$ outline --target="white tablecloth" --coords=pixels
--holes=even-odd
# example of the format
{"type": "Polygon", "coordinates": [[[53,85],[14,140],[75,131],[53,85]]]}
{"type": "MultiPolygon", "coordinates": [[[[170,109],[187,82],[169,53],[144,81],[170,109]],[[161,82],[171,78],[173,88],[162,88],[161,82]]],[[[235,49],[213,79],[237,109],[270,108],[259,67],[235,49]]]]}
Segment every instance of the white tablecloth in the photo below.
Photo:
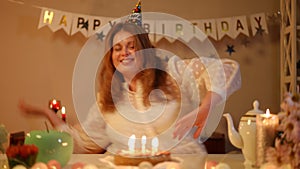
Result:
{"type": "MultiPolygon", "coordinates": [[[[171,157],[182,159],[183,161],[182,165],[182,169],[204,169],[205,163],[207,161],[212,161],[225,163],[229,165],[231,169],[244,169],[244,164],[243,166],[244,158],[242,154],[209,154],[206,158],[196,154],[175,154],[171,157]]],[[[97,164],[98,163],[100,158],[105,158],[108,156],[101,154],[95,154],[91,155],[85,154],[73,154],[69,162],[69,166],[64,167],[67,169],[70,169],[72,164],[76,163],[77,162],[82,162],[86,163],[97,164]]]]}
{"type": "MultiPolygon", "coordinates": [[[[231,169],[244,169],[243,163],[244,159],[242,154],[210,154],[205,158],[199,155],[195,154],[187,154],[185,155],[181,154],[179,155],[175,154],[171,156],[175,158],[181,159],[183,160],[182,167],[181,169],[204,169],[205,163],[207,161],[212,161],[225,163],[229,165],[231,169]]],[[[68,163],[64,168],[65,169],[71,169],[73,164],[79,162],[87,164],[92,164],[97,165],[101,164],[100,159],[109,159],[109,155],[99,154],[73,154],[71,157],[70,161],[68,163]]],[[[6,156],[2,154],[0,154],[0,169],[4,169],[3,164],[5,164],[6,156]]]]}

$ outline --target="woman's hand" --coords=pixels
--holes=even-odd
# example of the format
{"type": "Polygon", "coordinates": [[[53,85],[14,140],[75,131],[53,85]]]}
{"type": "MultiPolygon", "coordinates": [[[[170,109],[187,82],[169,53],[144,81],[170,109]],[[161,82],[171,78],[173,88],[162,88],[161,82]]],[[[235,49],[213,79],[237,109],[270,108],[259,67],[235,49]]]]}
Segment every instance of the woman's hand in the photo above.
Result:
{"type": "Polygon", "coordinates": [[[174,138],[178,137],[179,141],[181,139],[191,130],[195,123],[195,119],[196,119],[198,113],[198,109],[195,109],[195,110],[189,113],[177,121],[175,125],[175,131],[173,132],[173,136],[174,138]]]}
{"type": "Polygon", "coordinates": [[[43,108],[39,107],[29,104],[25,103],[25,101],[21,100],[18,106],[19,108],[22,113],[30,115],[30,114],[33,115],[46,117],[54,127],[57,126],[64,124],[64,121],[59,118],[55,113],[55,112],[48,108],[43,108]]]}
{"type": "Polygon", "coordinates": [[[20,100],[18,106],[19,109],[22,113],[27,114],[35,115],[40,116],[46,116],[46,114],[48,110],[44,109],[46,108],[41,108],[36,106],[30,105],[32,104],[27,104],[24,100],[20,100]]]}
{"type": "Polygon", "coordinates": [[[201,111],[199,111],[199,107],[186,115],[177,121],[175,125],[175,132],[174,130],[173,136],[174,138],[178,137],[179,140],[184,136],[194,127],[196,127],[197,128],[193,136],[195,139],[199,137],[204,126],[207,115],[207,113],[201,113],[201,111]],[[200,116],[198,115],[201,114],[200,116]]]}
{"type": "Polygon", "coordinates": [[[221,96],[213,92],[207,92],[207,93],[202,101],[200,106],[180,119],[179,119],[175,125],[175,131],[173,132],[173,136],[174,138],[178,137],[178,139],[180,139],[188,133],[192,128],[192,127],[196,127],[197,128],[193,136],[195,139],[199,137],[204,126],[206,122],[211,106],[215,106],[219,104],[222,99],[221,96]]]}

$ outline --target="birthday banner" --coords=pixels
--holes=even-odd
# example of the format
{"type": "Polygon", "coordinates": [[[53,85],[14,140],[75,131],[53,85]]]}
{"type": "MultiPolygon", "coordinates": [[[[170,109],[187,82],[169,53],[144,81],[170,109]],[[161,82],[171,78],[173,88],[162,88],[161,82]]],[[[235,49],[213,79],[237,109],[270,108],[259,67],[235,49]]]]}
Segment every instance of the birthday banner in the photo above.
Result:
{"type": "MultiPolygon", "coordinates": [[[[208,19],[190,20],[190,24],[182,23],[182,21],[170,20],[143,20],[143,25],[144,29],[148,32],[157,34],[162,35],[173,35],[171,37],[182,38],[186,41],[191,40],[195,35],[198,39],[202,40],[206,37],[198,37],[195,33],[195,27],[198,27],[203,33],[212,38],[216,40],[220,40],[226,35],[234,39],[240,34],[243,34],[247,36],[253,36],[257,34],[268,33],[266,18],[264,13],[260,13],[247,16],[238,16],[212,19],[208,19]]],[[[54,32],[58,30],[63,29],[67,34],[71,36],[79,32],[85,36],[85,37],[89,37],[97,33],[100,28],[106,24],[112,24],[119,21],[115,18],[99,16],[83,15],[84,14],[73,13],[47,8],[42,8],[41,11],[38,29],[47,26],[54,32]]],[[[102,36],[105,36],[108,30],[101,31],[102,36]]],[[[156,39],[157,41],[164,36],[157,36],[156,39]]]]}

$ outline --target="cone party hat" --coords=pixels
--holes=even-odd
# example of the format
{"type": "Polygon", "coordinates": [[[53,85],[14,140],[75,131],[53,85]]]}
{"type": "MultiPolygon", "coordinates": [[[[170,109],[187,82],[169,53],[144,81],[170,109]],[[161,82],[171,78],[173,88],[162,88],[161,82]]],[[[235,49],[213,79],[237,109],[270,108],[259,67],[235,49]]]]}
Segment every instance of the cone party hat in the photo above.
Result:
{"type": "Polygon", "coordinates": [[[139,26],[142,26],[142,20],[141,5],[141,1],[139,0],[135,7],[132,11],[132,14],[130,14],[128,19],[127,22],[134,23],[139,26]]]}

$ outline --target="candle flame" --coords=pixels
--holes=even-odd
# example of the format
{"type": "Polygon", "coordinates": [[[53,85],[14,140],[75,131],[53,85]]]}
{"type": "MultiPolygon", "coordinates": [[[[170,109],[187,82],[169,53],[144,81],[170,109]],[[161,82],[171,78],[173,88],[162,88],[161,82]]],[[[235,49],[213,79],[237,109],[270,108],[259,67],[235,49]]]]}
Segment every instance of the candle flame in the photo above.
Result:
{"type": "Polygon", "coordinates": [[[128,145],[133,145],[135,142],[136,137],[133,133],[133,135],[131,135],[128,141],[128,145]]]}
{"type": "Polygon", "coordinates": [[[158,138],[156,137],[155,136],[152,140],[152,147],[153,147],[157,148],[159,144],[158,138]]]}
{"type": "Polygon", "coordinates": [[[270,117],[270,110],[268,108],[266,111],[266,116],[269,117],[270,117]]]}
{"type": "Polygon", "coordinates": [[[248,119],[247,124],[250,125],[251,125],[251,121],[252,120],[248,119]]]}
{"type": "Polygon", "coordinates": [[[145,144],[146,146],[146,137],[144,134],[141,139],[142,149],[142,151],[143,155],[146,151],[145,144]]]}
{"type": "Polygon", "coordinates": [[[146,136],[144,134],[141,139],[142,144],[145,145],[146,143],[146,136]]]}
{"type": "Polygon", "coordinates": [[[66,112],[66,110],[64,106],[62,106],[61,111],[62,114],[65,114],[66,112]]]}

